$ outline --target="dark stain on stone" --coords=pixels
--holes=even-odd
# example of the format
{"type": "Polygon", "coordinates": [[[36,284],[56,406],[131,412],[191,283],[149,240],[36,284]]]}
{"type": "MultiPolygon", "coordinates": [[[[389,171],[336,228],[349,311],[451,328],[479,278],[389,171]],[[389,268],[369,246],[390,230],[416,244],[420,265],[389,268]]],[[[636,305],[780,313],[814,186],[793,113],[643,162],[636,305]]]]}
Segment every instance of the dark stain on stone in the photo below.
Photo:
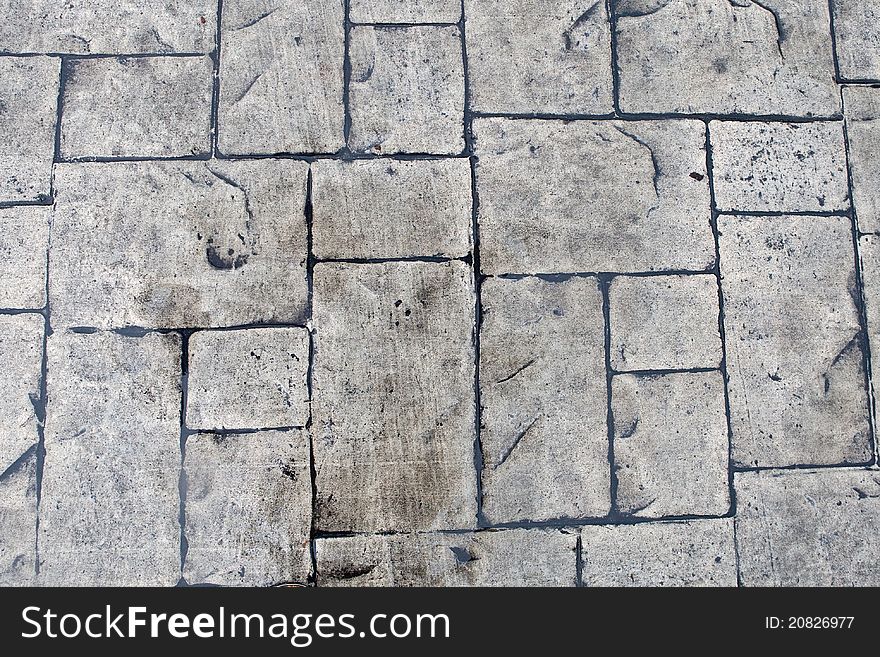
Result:
{"type": "Polygon", "coordinates": [[[234,249],[227,249],[224,255],[214,245],[209,245],[206,249],[206,257],[210,265],[215,268],[221,270],[234,270],[242,267],[248,262],[249,254],[241,254],[235,255],[234,249]]]}

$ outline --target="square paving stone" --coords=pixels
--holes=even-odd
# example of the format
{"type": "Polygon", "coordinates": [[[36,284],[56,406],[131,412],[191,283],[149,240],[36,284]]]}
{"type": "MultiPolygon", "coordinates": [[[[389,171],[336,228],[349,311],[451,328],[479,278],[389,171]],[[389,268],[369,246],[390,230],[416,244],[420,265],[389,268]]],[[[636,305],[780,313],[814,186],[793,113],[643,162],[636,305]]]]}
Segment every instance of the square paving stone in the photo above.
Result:
{"type": "Polygon", "coordinates": [[[406,0],[402,3],[398,0],[350,0],[350,12],[352,21],[358,23],[438,23],[442,22],[455,23],[461,18],[462,8],[460,0],[406,0]]]}
{"type": "Polygon", "coordinates": [[[464,78],[461,39],[458,27],[417,26],[413,27],[355,27],[351,30],[350,43],[351,72],[350,99],[351,131],[348,145],[354,152],[389,153],[423,153],[454,154],[462,152],[464,145],[464,78]]]}
{"type": "Polygon", "coordinates": [[[860,230],[866,232],[880,232],[880,158],[876,157],[880,149],[880,88],[846,86],[843,90],[849,165],[852,179],[853,203],[860,230]]]}
{"type": "Polygon", "coordinates": [[[60,165],[56,167],[57,202],[53,222],[50,261],[50,296],[55,326],[123,327],[127,325],[164,328],[232,326],[257,323],[299,323],[305,311],[307,296],[305,273],[306,248],[305,203],[307,165],[303,162],[265,160],[246,162],[161,162],[60,165]]]}
{"type": "Polygon", "coordinates": [[[275,0],[269,5],[262,0],[224,0],[221,36],[219,123],[219,150],[226,154],[321,153],[335,152],[343,146],[343,54],[344,50],[343,3],[339,0],[275,0]]]}
{"type": "Polygon", "coordinates": [[[314,273],[314,311],[313,422],[317,495],[316,528],[328,531],[354,531],[458,529],[472,528],[476,520],[476,474],[474,466],[475,417],[473,332],[475,303],[471,271],[464,263],[398,262],[377,264],[317,264],[314,273]]]}
{"type": "Polygon", "coordinates": [[[475,120],[481,254],[481,267],[485,273],[541,273],[615,271],[621,272],[666,269],[706,270],[714,264],[715,256],[706,165],[704,124],[696,121],[588,121],[518,120],[496,118],[475,120]]]}
{"type": "Polygon", "coordinates": [[[517,280],[490,278],[481,287],[482,318],[480,356],[480,378],[483,463],[483,512],[492,523],[532,520],[606,516],[610,509],[610,466],[608,460],[607,399],[602,298],[595,278],[574,277],[558,283],[531,277],[517,280]]]}
{"type": "Polygon", "coordinates": [[[0,315],[0,362],[4,375],[0,381],[0,474],[10,467],[29,449],[37,443],[39,418],[37,412],[40,401],[40,384],[43,350],[44,319],[40,314],[0,315]]]}
{"type": "Polygon", "coordinates": [[[173,586],[180,577],[179,477],[180,473],[180,383],[181,341],[177,335],[152,333],[138,339],[107,332],[81,334],[56,330],[48,339],[48,396],[39,534],[39,584],[50,586],[173,586]]]}
{"type": "Polygon", "coordinates": [[[605,2],[584,3],[578,0],[566,0],[548,3],[537,0],[465,0],[467,48],[471,103],[476,111],[500,113],[517,113],[598,114],[613,111],[613,100],[611,55],[611,30],[605,2]]]}
{"type": "Polygon", "coordinates": [[[224,331],[201,331],[193,333],[189,341],[189,370],[186,419],[188,428],[203,429],[248,429],[304,426],[308,419],[308,394],[306,378],[309,360],[309,337],[306,328],[259,328],[255,329],[224,331]]]}
{"type": "Polygon", "coordinates": [[[0,209],[0,233],[3,237],[0,243],[0,308],[32,309],[44,307],[46,300],[46,265],[51,207],[19,206],[0,209]]]}
{"type": "Polygon", "coordinates": [[[721,264],[734,461],[743,466],[817,465],[866,462],[871,457],[864,359],[864,335],[859,324],[850,218],[844,217],[786,216],[765,217],[723,216],[719,218],[721,264]]]}
{"type": "Polygon", "coordinates": [[[609,292],[611,336],[611,364],[616,371],[660,369],[679,369],[719,367],[722,349],[719,327],[718,282],[714,275],[677,275],[673,276],[629,277],[625,276],[615,277],[611,282],[609,292]]]}
{"type": "Polygon", "coordinates": [[[854,469],[827,469],[818,471],[760,472],[736,473],[735,478],[738,507],[736,522],[736,534],[742,583],[746,586],[828,587],[833,586],[877,586],[880,582],[877,555],[880,550],[880,472],[854,469]]]}
{"type": "Polygon", "coordinates": [[[728,471],[729,444],[723,381],[720,371],[661,375],[617,375],[612,382],[612,405],[615,432],[614,459],[617,482],[617,508],[623,514],[642,517],[662,517],[691,515],[718,516],[728,513],[730,506],[728,471]]]}
{"type": "Polygon", "coordinates": [[[319,258],[383,258],[422,256],[463,257],[471,251],[472,218],[471,177],[469,160],[462,158],[428,161],[399,161],[382,158],[373,160],[345,161],[322,160],[312,164],[313,182],[312,192],[314,253],[319,258]]]}
{"type": "Polygon", "coordinates": [[[836,88],[828,2],[824,0],[761,0],[620,0],[615,3],[617,19],[617,58],[620,80],[620,106],[624,112],[654,112],[812,116],[831,116],[840,110],[839,96],[836,88]]]}
{"type": "Polygon", "coordinates": [[[0,562],[0,586],[32,586],[35,580],[35,555],[37,514],[36,491],[37,487],[36,474],[36,447],[23,455],[13,467],[6,468],[0,478],[0,562]]]}
{"type": "Polygon", "coordinates": [[[61,137],[61,156],[68,159],[96,157],[161,157],[209,154],[211,147],[211,108],[213,65],[209,57],[126,57],[70,60],[67,64],[62,106],[61,137]]]}
{"type": "Polygon", "coordinates": [[[831,0],[836,38],[836,48],[841,77],[845,79],[880,79],[880,5],[871,0],[831,0]]]}
{"type": "Polygon", "coordinates": [[[849,207],[843,123],[837,122],[794,123],[726,122],[713,121],[709,127],[712,145],[713,168],[716,202],[719,210],[772,211],[784,212],[845,210],[849,207]]]}
{"type": "Polygon", "coordinates": [[[188,546],[183,577],[191,584],[267,586],[288,582],[306,583],[310,569],[311,489],[308,436],[305,431],[293,430],[284,432],[271,431],[234,435],[192,435],[187,438],[185,463],[186,479],[185,534],[188,546]]]}
{"type": "Polygon", "coordinates": [[[576,533],[567,531],[509,530],[459,534],[420,534],[359,536],[316,540],[318,586],[380,587],[445,586],[574,586],[576,582],[576,533]]]}

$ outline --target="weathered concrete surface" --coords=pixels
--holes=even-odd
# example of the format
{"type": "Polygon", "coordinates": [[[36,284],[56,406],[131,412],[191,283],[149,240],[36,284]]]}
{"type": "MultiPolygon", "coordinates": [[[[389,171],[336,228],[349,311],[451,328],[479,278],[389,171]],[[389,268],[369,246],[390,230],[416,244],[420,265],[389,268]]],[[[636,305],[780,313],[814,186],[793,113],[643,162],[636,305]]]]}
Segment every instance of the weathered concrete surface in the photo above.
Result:
{"type": "Polygon", "coordinates": [[[595,278],[576,277],[557,283],[531,277],[515,280],[493,278],[484,282],[481,291],[482,315],[480,365],[483,465],[483,512],[490,522],[605,516],[610,511],[610,466],[608,460],[607,409],[602,298],[595,278]]]}
{"type": "MultiPolygon", "coordinates": [[[[863,294],[866,310],[867,329],[871,355],[871,379],[875,400],[880,389],[880,236],[874,235],[864,235],[858,241],[863,289],[863,294]]],[[[876,428],[877,424],[876,404],[873,408],[876,428]]]]}
{"type": "Polygon", "coordinates": [[[40,402],[40,382],[43,352],[44,318],[37,314],[20,314],[9,316],[0,314],[0,363],[3,369],[3,376],[0,380],[0,473],[11,467],[23,454],[37,443],[39,418],[37,412],[40,402]]]}
{"type": "Polygon", "coordinates": [[[63,100],[63,114],[60,138],[61,156],[68,159],[95,157],[163,157],[209,154],[211,149],[211,100],[213,84],[213,65],[210,57],[136,57],[71,60],[67,64],[63,100]]]}
{"type": "Polygon", "coordinates": [[[576,533],[569,530],[509,530],[503,531],[456,534],[415,534],[384,536],[360,536],[320,539],[316,542],[318,586],[573,586],[576,581],[576,533]]]}
{"type": "Polygon", "coordinates": [[[174,585],[180,577],[180,540],[178,483],[180,466],[180,382],[181,342],[177,334],[149,334],[138,339],[107,332],[80,334],[57,330],[48,338],[48,395],[39,533],[39,584],[77,586],[174,585]]]}
{"type": "Polygon", "coordinates": [[[442,22],[453,23],[458,22],[461,17],[462,9],[460,0],[409,0],[402,2],[391,0],[350,0],[350,19],[356,23],[438,23],[442,22]]]}
{"type": "Polygon", "coordinates": [[[434,161],[392,161],[381,159],[365,161],[319,161],[312,164],[313,246],[315,255],[320,258],[381,258],[423,256],[463,257],[471,251],[472,209],[470,164],[466,158],[434,161]]]}
{"type": "Polygon", "coordinates": [[[854,469],[813,471],[738,473],[735,478],[738,503],[736,534],[742,583],[748,586],[877,586],[880,581],[880,570],[877,566],[877,555],[880,550],[880,534],[876,531],[880,521],[880,472],[854,469]]]}
{"type": "Polygon", "coordinates": [[[859,229],[864,232],[880,232],[880,162],[876,156],[880,148],[880,89],[848,86],[843,88],[843,93],[849,166],[852,178],[852,193],[859,229]]]}
{"type": "Polygon", "coordinates": [[[611,51],[611,30],[605,2],[595,1],[590,4],[577,0],[548,3],[537,0],[465,0],[467,48],[472,109],[479,111],[501,113],[601,114],[613,110],[611,51]]]}
{"type": "Polygon", "coordinates": [[[302,319],[306,304],[306,231],[304,215],[307,165],[300,162],[269,160],[245,162],[168,162],[62,165],[56,167],[57,204],[53,220],[49,291],[55,325],[178,327],[232,326],[260,322],[294,322],[302,319]]]}
{"type": "Polygon", "coordinates": [[[0,234],[3,238],[0,242],[0,308],[31,309],[44,307],[46,299],[46,277],[47,255],[51,209],[47,207],[20,206],[0,209],[0,234]]]}
{"type": "Polygon", "coordinates": [[[850,220],[846,217],[788,216],[761,217],[723,216],[719,218],[721,264],[733,446],[731,455],[738,465],[755,466],[811,465],[866,462],[870,457],[868,406],[863,357],[864,341],[854,300],[857,296],[850,220]]]}
{"type": "Polygon", "coordinates": [[[876,3],[863,0],[831,0],[836,38],[836,48],[841,77],[845,79],[880,79],[880,8],[876,3]]]}
{"type": "Polygon", "coordinates": [[[309,466],[309,440],[305,431],[293,430],[284,432],[268,431],[251,434],[219,435],[198,434],[187,437],[185,459],[186,483],[185,534],[188,546],[183,576],[191,584],[264,586],[287,582],[305,583],[311,568],[309,541],[311,525],[311,486],[309,466]]]}
{"type": "Polygon", "coordinates": [[[695,121],[625,122],[509,120],[511,119],[476,119],[475,126],[482,270],[487,273],[539,273],[679,269],[704,270],[714,263],[703,124],[695,121]]]}
{"type": "Polygon", "coordinates": [[[314,273],[314,310],[313,423],[317,494],[317,528],[328,531],[351,531],[461,529],[473,527],[476,520],[476,475],[474,467],[474,357],[472,341],[475,302],[470,269],[463,263],[400,262],[380,264],[317,264],[314,273]]]}
{"type": "Polygon", "coordinates": [[[307,384],[306,380],[309,360],[309,338],[306,328],[261,328],[229,331],[196,331],[189,339],[189,372],[186,416],[187,426],[194,429],[247,429],[304,426],[309,418],[307,384]]]}
{"type": "Polygon", "coordinates": [[[21,457],[14,467],[5,469],[0,476],[0,559],[0,586],[32,586],[35,580],[35,555],[37,514],[36,491],[36,448],[21,457]]]}

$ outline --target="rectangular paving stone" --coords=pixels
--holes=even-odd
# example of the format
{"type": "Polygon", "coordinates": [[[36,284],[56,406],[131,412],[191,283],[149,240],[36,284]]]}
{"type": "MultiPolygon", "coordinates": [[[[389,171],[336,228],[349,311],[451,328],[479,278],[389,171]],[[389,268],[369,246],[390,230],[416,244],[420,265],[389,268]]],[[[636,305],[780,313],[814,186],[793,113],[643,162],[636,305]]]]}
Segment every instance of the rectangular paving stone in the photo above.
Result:
{"type": "Polygon", "coordinates": [[[611,57],[611,30],[605,2],[586,3],[576,0],[548,3],[537,0],[465,0],[467,48],[471,102],[473,110],[500,113],[604,113],[613,111],[613,91],[611,57]]]}
{"type": "Polygon", "coordinates": [[[50,201],[51,193],[51,180],[60,74],[60,58],[34,57],[22,58],[0,57],[0,133],[3,137],[3,147],[0,151],[0,202],[50,201]]]}
{"type": "Polygon", "coordinates": [[[471,251],[472,211],[470,163],[464,158],[428,161],[400,161],[385,159],[346,161],[321,160],[312,164],[313,242],[314,254],[320,258],[383,258],[422,256],[464,257],[471,251]]]}
{"type": "Polygon", "coordinates": [[[610,509],[610,467],[608,459],[607,405],[602,298],[595,278],[575,277],[557,283],[530,277],[517,280],[490,278],[481,287],[482,319],[480,357],[480,378],[483,463],[482,478],[483,512],[491,523],[606,516],[610,509]]]}
{"type": "Polygon", "coordinates": [[[46,300],[46,266],[51,208],[36,206],[19,206],[0,209],[0,233],[3,237],[0,243],[0,307],[5,308],[32,309],[44,307],[46,300]]]}
{"type": "Polygon", "coordinates": [[[38,417],[35,404],[39,405],[43,346],[44,320],[40,314],[0,315],[0,366],[5,374],[0,381],[0,474],[13,465],[23,454],[38,442],[38,417]]]}
{"type": "Polygon", "coordinates": [[[710,519],[667,523],[644,523],[614,526],[589,526],[581,528],[583,575],[583,586],[700,587],[718,586],[731,587],[737,586],[737,570],[732,519],[710,519]]]}
{"type": "Polygon", "coordinates": [[[617,19],[617,59],[620,81],[620,106],[624,112],[653,112],[814,116],[831,116],[840,110],[833,59],[828,1],[821,0],[620,0],[615,3],[617,19]]]}
{"type": "MultiPolygon", "coordinates": [[[[859,251],[863,288],[863,294],[866,312],[868,339],[872,356],[871,361],[871,378],[875,399],[880,389],[880,348],[880,237],[873,235],[864,235],[859,240],[859,251]]],[[[873,407],[876,427],[876,407],[873,407]]]]}
{"type": "Polygon", "coordinates": [[[438,23],[445,22],[454,23],[460,21],[462,8],[460,0],[406,0],[402,2],[393,0],[350,0],[350,17],[353,22],[360,23],[438,23]]]}
{"type": "Polygon", "coordinates": [[[734,462],[744,466],[774,466],[861,463],[871,458],[864,364],[864,341],[854,300],[857,296],[850,219],[846,217],[788,216],[758,217],[720,216],[719,223],[722,283],[734,462]]]}
{"type": "Polygon", "coordinates": [[[609,290],[612,367],[618,371],[658,369],[678,369],[719,367],[722,351],[719,324],[718,283],[714,275],[676,275],[672,276],[630,277],[622,276],[612,279],[609,290]]]}
{"type": "Polygon", "coordinates": [[[862,0],[832,0],[831,5],[833,12],[837,56],[841,77],[845,79],[880,79],[880,7],[875,2],[862,0]]]}
{"type": "Polygon", "coordinates": [[[520,530],[457,534],[414,534],[357,536],[316,540],[318,585],[358,587],[467,586],[574,586],[576,582],[576,533],[565,530],[520,530]]]}
{"type": "Polygon", "coordinates": [[[35,578],[35,555],[37,514],[36,493],[36,448],[28,452],[12,467],[6,468],[0,476],[0,559],[0,586],[33,586],[35,578]]]}
{"type": "Polygon", "coordinates": [[[306,328],[254,328],[244,330],[222,331],[199,331],[192,334],[189,341],[189,368],[186,421],[189,428],[202,429],[236,429],[305,426],[309,416],[308,406],[307,373],[309,361],[309,337],[306,328]]]}
{"type": "Polygon", "coordinates": [[[473,527],[476,519],[476,475],[474,465],[474,294],[470,268],[458,261],[447,263],[404,262],[356,265],[332,263],[315,265],[313,326],[314,352],[312,404],[316,478],[316,527],[328,531],[355,531],[461,529],[473,527]]]}
{"type": "Polygon", "coordinates": [[[736,473],[735,478],[737,500],[736,535],[742,584],[746,586],[878,586],[880,575],[877,565],[880,536],[876,530],[880,519],[880,474],[877,470],[839,469],[812,471],[789,471],[736,473]]]}
{"type": "Polygon", "coordinates": [[[703,123],[692,121],[592,121],[518,120],[493,118],[475,120],[481,254],[481,267],[485,273],[541,273],[609,271],[650,271],[660,269],[705,270],[714,264],[714,241],[710,225],[710,208],[703,123]]]}
{"type": "Polygon", "coordinates": [[[245,162],[161,162],[59,165],[56,169],[57,202],[53,222],[50,262],[50,294],[54,326],[122,327],[128,325],[152,327],[210,327],[262,323],[295,323],[302,320],[307,300],[305,273],[306,248],[305,205],[307,166],[304,162],[265,160],[245,162]]]}
{"type": "Polygon", "coordinates": [[[224,0],[222,7],[219,116],[219,150],[226,154],[321,153],[335,152],[344,145],[343,130],[343,3],[339,0],[276,0],[269,6],[261,0],[224,0]]]}
{"type": "Polygon", "coordinates": [[[716,202],[719,210],[773,211],[785,212],[846,210],[849,206],[843,124],[839,122],[789,123],[736,122],[712,121],[709,128],[712,145],[713,171],[716,202]]]}
{"type": "Polygon", "coordinates": [[[39,535],[39,584],[54,586],[173,586],[180,577],[179,507],[181,339],[175,334],[149,334],[137,339],[107,332],[81,334],[57,330],[48,339],[48,397],[39,535]]]}
{"type": "Polygon", "coordinates": [[[311,512],[311,489],[308,436],[304,430],[283,432],[272,431],[233,435],[192,435],[187,438],[185,459],[186,481],[185,534],[188,546],[183,576],[189,584],[264,586],[294,582],[305,584],[311,567],[310,542],[311,512]]]}
{"type": "Polygon", "coordinates": [[[412,27],[353,27],[350,36],[351,81],[349,102],[351,121],[351,130],[348,144],[352,151],[376,153],[421,153],[454,154],[462,152],[464,147],[464,72],[459,27],[416,26],[412,27]]]}
{"type": "Polygon", "coordinates": [[[617,509],[625,515],[654,518],[691,515],[718,516],[728,513],[730,506],[728,471],[729,440],[725,407],[724,384],[720,371],[658,375],[617,375],[612,381],[612,407],[614,422],[614,459],[617,482],[617,509]]]}
{"type": "Polygon", "coordinates": [[[201,155],[211,152],[211,102],[213,83],[213,65],[209,56],[198,57],[130,57],[69,60],[66,64],[66,77],[62,104],[63,110],[61,125],[61,155],[65,158],[114,157],[163,157],[201,155]]]}
{"type": "Polygon", "coordinates": [[[864,232],[880,232],[880,164],[876,155],[880,146],[880,88],[845,86],[843,90],[848,158],[852,184],[853,203],[858,222],[859,229],[864,232]]]}

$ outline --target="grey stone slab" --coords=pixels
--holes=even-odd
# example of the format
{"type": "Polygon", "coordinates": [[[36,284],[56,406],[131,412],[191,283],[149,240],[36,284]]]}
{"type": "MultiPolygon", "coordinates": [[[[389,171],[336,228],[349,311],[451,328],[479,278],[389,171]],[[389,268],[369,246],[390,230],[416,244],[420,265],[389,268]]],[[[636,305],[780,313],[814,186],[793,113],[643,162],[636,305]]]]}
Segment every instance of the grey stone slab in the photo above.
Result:
{"type": "Polygon", "coordinates": [[[213,64],[208,56],[196,57],[136,57],[71,60],[67,63],[60,137],[61,156],[65,158],[112,157],[162,157],[200,155],[211,152],[211,101],[213,85],[213,64]]]}
{"type": "Polygon", "coordinates": [[[46,266],[51,208],[35,206],[20,206],[0,209],[0,234],[3,238],[0,242],[0,307],[5,308],[32,309],[44,307],[46,300],[46,266]]]}
{"type": "Polygon", "coordinates": [[[483,453],[482,487],[484,516],[493,523],[560,518],[598,517],[607,515],[610,509],[610,467],[608,459],[607,405],[602,298],[595,278],[575,277],[562,282],[550,282],[531,277],[517,280],[491,278],[481,286],[482,321],[480,350],[481,438],[483,453]]]}
{"type": "Polygon", "coordinates": [[[876,2],[861,0],[832,0],[831,4],[833,12],[837,56],[841,77],[845,79],[880,79],[880,7],[876,2]]]}
{"type": "Polygon", "coordinates": [[[716,257],[711,227],[704,124],[694,121],[592,121],[518,120],[496,118],[475,120],[481,254],[481,267],[485,273],[536,273],[610,271],[647,271],[661,269],[708,269],[716,257]]]}
{"type": "Polygon", "coordinates": [[[730,506],[728,470],[729,444],[723,381],[720,371],[643,376],[615,375],[612,384],[612,408],[615,428],[614,455],[615,470],[618,484],[616,502],[619,511],[627,515],[655,518],[686,515],[719,516],[728,513],[730,506]]]}
{"type": "Polygon", "coordinates": [[[39,402],[43,347],[44,318],[37,314],[21,314],[17,315],[0,315],[0,363],[3,373],[0,383],[0,473],[8,468],[38,441],[38,419],[34,404],[39,402]]]}
{"type": "Polygon", "coordinates": [[[742,583],[746,586],[877,586],[880,581],[877,556],[880,551],[880,534],[876,531],[880,521],[880,473],[876,470],[826,469],[815,471],[790,471],[737,473],[735,477],[737,500],[736,534],[742,583]]]}
{"type": "Polygon", "coordinates": [[[60,59],[47,57],[9,58],[0,56],[0,133],[3,137],[3,147],[0,153],[0,202],[48,201],[51,195],[51,180],[60,74],[60,59]]]}
{"type": "Polygon", "coordinates": [[[588,526],[581,529],[583,574],[583,585],[588,586],[693,587],[721,586],[734,588],[737,584],[736,560],[732,519],[711,519],[668,523],[644,523],[614,526],[588,526]]]}
{"type": "Polygon", "coordinates": [[[186,474],[186,517],[185,534],[188,546],[184,568],[184,578],[191,584],[266,586],[287,582],[306,583],[310,569],[311,487],[309,463],[309,441],[306,431],[293,430],[284,432],[271,431],[223,436],[199,434],[187,437],[185,464],[186,474]]]}
{"type": "Polygon", "coordinates": [[[308,393],[306,380],[309,360],[309,337],[306,328],[254,328],[244,330],[222,331],[199,331],[192,334],[189,341],[189,369],[186,422],[190,429],[236,429],[304,426],[308,419],[308,393]]]}
{"type": "Polygon", "coordinates": [[[328,531],[352,531],[462,529],[473,527],[476,520],[476,475],[474,464],[474,295],[471,270],[458,261],[447,263],[317,264],[314,273],[314,306],[313,425],[317,490],[316,527],[328,531]]]}
{"type": "MultiPolygon", "coordinates": [[[[865,235],[859,239],[859,251],[868,334],[871,356],[871,378],[875,399],[880,389],[880,236],[872,235],[865,235]]],[[[875,427],[878,416],[874,407],[875,427]]]]}
{"type": "Polygon", "coordinates": [[[39,534],[39,584],[54,586],[174,585],[180,577],[179,475],[180,471],[181,340],[177,335],[152,333],[138,339],[107,332],[83,334],[57,330],[48,339],[48,396],[39,534]]]}
{"type": "Polygon", "coordinates": [[[415,534],[384,536],[360,536],[320,539],[316,543],[318,586],[381,586],[407,587],[416,586],[574,586],[576,582],[576,533],[567,530],[545,531],[536,529],[499,531],[458,534],[415,534]]]}
{"type": "Polygon", "coordinates": [[[709,128],[712,146],[714,185],[718,210],[773,211],[785,212],[846,210],[849,206],[843,123],[839,122],[779,123],[712,121],[709,128]]]}
{"type": "Polygon", "coordinates": [[[60,3],[54,0],[0,0],[0,51],[21,52],[52,52],[78,54],[108,54],[188,52],[209,52],[214,48],[217,19],[217,0],[104,0],[60,3]]]}
{"type": "Polygon", "coordinates": [[[351,129],[348,146],[355,152],[457,154],[464,150],[464,70],[460,34],[457,27],[416,26],[412,27],[353,27],[350,37],[350,55],[351,63],[350,104],[351,129]]]}
{"type": "Polygon", "coordinates": [[[611,30],[605,2],[595,1],[591,4],[576,0],[549,3],[531,0],[465,0],[467,47],[471,104],[476,111],[503,113],[604,113],[613,111],[613,91],[611,57],[611,30]]]}
{"type": "Polygon", "coordinates": [[[219,129],[219,150],[226,154],[319,153],[335,152],[343,146],[343,57],[344,45],[342,0],[275,0],[268,5],[262,0],[224,0],[220,70],[219,129]]]}
{"type": "Polygon", "coordinates": [[[880,148],[880,88],[846,86],[843,91],[849,166],[852,180],[852,199],[860,230],[866,232],[880,232],[880,162],[876,156],[880,148]]]}
{"type": "Polygon", "coordinates": [[[0,560],[0,586],[32,586],[35,580],[35,557],[37,510],[36,495],[36,448],[25,455],[14,468],[6,469],[0,477],[0,560]]]}
{"type": "Polygon", "coordinates": [[[439,23],[444,22],[453,23],[458,22],[461,17],[462,9],[461,0],[406,0],[402,2],[398,0],[350,0],[350,19],[356,23],[439,23]]]}
{"type": "Polygon", "coordinates": [[[854,300],[857,296],[851,228],[849,217],[783,216],[764,217],[720,216],[719,221],[722,282],[734,461],[743,466],[811,465],[866,462],[870,457],[868,406],[863,358],[864,341],[854,300]]]}
{"type": "Polygon", "coordinates": [[[427,256],[462,257],[471,251],[472,211],[470,165],[466,158],[425,161],[399,161],[381,158],[373,160],[339,161],[320,160],[312,164],[313,242],[314,254],[320,258],[361,258],[427,256]]]}
{"type": "Polygon", "coordinates": [[[675,275],[650,277],[615,277],[611,282],[609,290],[611,341],[611,364],[616,371],[659,369],[678,369],[719,367],[722,352],[719,324],[718,282],[714,275],[675,275]]]}
{"type": "Polygon", "coordinates": [[[840,104],[835,81],[828,2],[824,0],[622,0],[616,2],[617,26],[617,51],[620,80],[620,106],[624,112],[655,112],[816,116],[829,116],[839,112],[840,104]]]}
{"type": "Polygon", "coordinates": [[[60,165],[56,167],[57,204],[53,220],[50,262],[50,295],[54,325],[177,327],[208,327],[301,321],[307,298],[305,274],[306,231],[304,214],[307,164],[293,161],[265,160],[245,162],[162,162],[60,165]]]}

